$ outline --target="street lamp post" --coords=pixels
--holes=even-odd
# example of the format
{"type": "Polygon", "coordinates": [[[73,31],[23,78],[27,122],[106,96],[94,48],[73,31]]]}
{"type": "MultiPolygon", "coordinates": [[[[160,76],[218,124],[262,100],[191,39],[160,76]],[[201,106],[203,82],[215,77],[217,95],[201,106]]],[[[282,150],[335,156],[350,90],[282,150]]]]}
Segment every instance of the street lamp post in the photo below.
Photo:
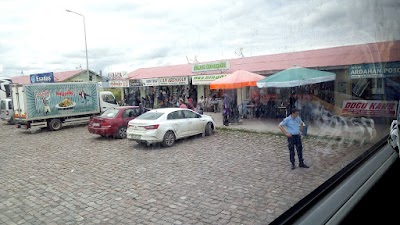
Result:
{"type": "Polygon", "coordinates": [[[66,11],[71,13],[78,14],[76,15],[82,16],[83,20],[84,30],[85,46],[86,54],[86,61],[87,69],[86,67],[87,71],[88,81],[90,81],[89,69],[88,62],[88,54],[87,47],[86,32],[85,20],[85,16],[79,13],[66,9],[66,11]]]}

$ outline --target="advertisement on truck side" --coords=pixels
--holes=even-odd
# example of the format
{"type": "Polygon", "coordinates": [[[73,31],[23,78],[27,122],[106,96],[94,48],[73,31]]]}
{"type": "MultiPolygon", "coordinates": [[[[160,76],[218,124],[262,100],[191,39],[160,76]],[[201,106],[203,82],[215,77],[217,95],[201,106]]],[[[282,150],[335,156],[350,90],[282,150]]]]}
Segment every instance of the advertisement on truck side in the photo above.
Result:
{"type": "Polygon", "coordinates": [[[29,85],[25,86],[25,91],[27,96],[26,100],[27,108],[27,113],[30,118],[55,116],[59,116],[73,114],[78,114],[95,113],[99,111],[99,105],[98,94],[96,84],[91,85],[85,84],[74,83],[70,84],[62,84],[40,85],[29,85]]]}

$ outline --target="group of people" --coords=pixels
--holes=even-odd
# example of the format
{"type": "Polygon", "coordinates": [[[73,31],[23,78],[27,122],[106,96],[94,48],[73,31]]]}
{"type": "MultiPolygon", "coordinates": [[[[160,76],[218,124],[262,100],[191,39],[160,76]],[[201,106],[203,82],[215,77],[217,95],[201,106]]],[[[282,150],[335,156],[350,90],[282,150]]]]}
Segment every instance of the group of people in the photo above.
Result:
{"type": "Polygon", "coordinates": [[[202,95],[200,99],[197,103],[194,103],[192,98],[188,98],[186,102],[181,98],[178,101],[176,106],[174,106],[172,107],[186,108],[190,109],[199,113],[199,114],[203,114],[204,110],[204,98],[202,95]]]}

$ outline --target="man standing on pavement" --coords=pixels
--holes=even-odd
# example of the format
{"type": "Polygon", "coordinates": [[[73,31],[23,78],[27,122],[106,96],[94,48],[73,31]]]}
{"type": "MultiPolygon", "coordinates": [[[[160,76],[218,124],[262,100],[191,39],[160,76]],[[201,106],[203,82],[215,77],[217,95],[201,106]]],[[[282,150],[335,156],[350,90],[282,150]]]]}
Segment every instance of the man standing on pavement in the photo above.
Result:
{"type": "Polygon", "coordinates": [[[299,161],[299,167],[305,168],[309,168],[305,163],[304,165],[304,161],[302,153],[302,142],[301,137],[303,129],[303,122],[301,118],[299,116],[299,110],[295,108],[291,111],[291,114],[282,121],[279,125],[279,129],[287,136],[288,142],[288,146],[290,157],[290,161],[292,166],[291,169],[295,169],[295,156],[294,147],[296,147],[298,157],[299,161]]]}

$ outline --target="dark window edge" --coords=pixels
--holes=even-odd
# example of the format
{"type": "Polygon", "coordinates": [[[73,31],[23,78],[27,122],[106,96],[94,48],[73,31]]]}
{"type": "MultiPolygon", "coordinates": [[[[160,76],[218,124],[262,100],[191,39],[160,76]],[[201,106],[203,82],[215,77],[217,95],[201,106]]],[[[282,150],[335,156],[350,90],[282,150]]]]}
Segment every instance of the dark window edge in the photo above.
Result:
{"type": "Polygon", "coordinates": [[[306,224],[326,224],[329,219],[332,218],[339,209],[372,175],[390,158],[392,159],[388,163],[394,163],[393,159],[398,157],[397,153],[387,144],[387,135],[358,157],[343,168],[338,172],[293,206],[270,223],[269,225],[298,224],[302,221],[310,220],[306,224]],[[338,191],[346,184],[346,195],[341,194],[337,196],[338,191]],[[336,205],[328,201],[326,201],[336,195],[335,199],[336,205]],[[312,217],[317,215],[319,223],[315,219],[311,221],[312,217]],[[323,206],[323,204],[327,204],[329,202],[329,205],[323,206]],[[348,185],[353,182],[353,185],[348,185]],[[349,196],[346,198],[343,196],[349,196]]]}

